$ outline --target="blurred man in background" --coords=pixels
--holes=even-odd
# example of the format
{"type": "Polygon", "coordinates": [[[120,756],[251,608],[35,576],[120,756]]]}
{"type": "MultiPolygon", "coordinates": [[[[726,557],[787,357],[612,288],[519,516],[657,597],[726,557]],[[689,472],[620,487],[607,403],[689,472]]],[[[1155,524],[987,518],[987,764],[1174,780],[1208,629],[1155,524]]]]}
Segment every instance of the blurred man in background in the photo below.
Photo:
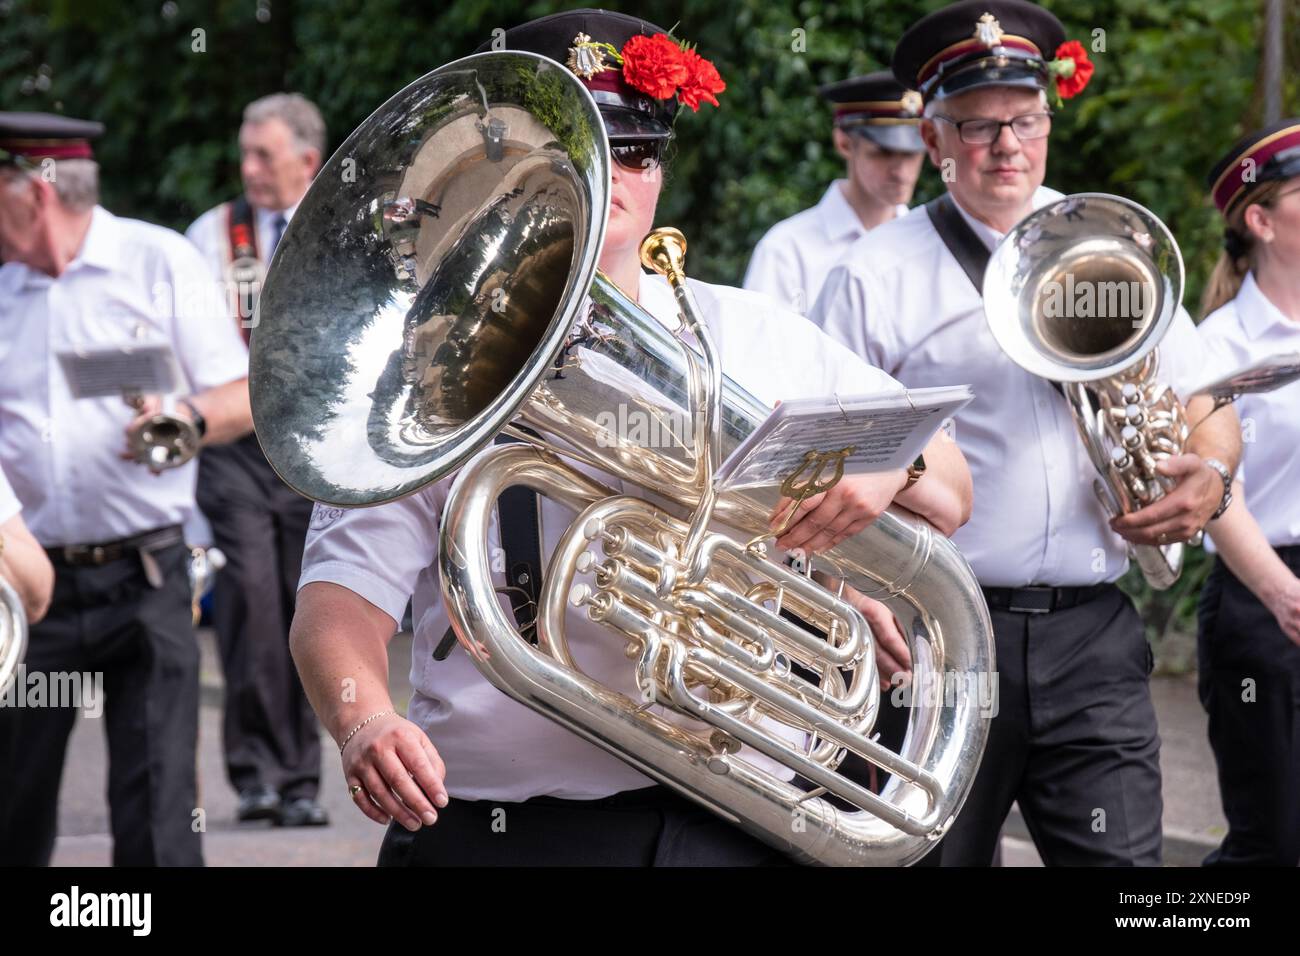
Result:
{"type": "MultiPolygon", "coordinates": [[[[134,413],[119,395],[79,398],[73,384],[75,358],[94,349],[141,343],[170,351],[190,390],[171,413],[192,423],[202,444],[233,441],[251,430],[245,351],[234,328],[220,313],[218,289],[194,248],[171,230],[114,216],[98,204],[98,172],[89,141],[102,132],[102,125],[43,113],[0,113],[0,347],[0,456],[31,531],[55,566],[55,586],[49,614],[29,632],[27,679],[39,674],[47,687],[64,687],[68,675],[102,674],[109,759],[108,793],[115,865],[201,865],[196,782],[199,656],[192,625],[188,557],[180,526],[194,509],[194,466],[190,463],[155,473],[130,460],[126,438],[159,410],[159,398],[143,399],[134,413]]],[[[54,849],[60,779],[78,704],[60,699],[0,710],[0,865],[48,864],[54,849]]]]}
{"type": "MultiPolygon", "coordinates": [[[[240,441],[205,453],[200,462],[198,501],[228,562],[215,585],[213,612],[225,679],[224,744],[228,777],[238,794],[238,820],[270,819],[284,826],[325,825],[329,818],[318,802],[320,755],[318,726],[289,655],[288,636],[312,503],[283,485],[265,458],[254,434],[240,441]]],[[[326,127],[316,106],[298,93],[276,93],[248,104],[239,133],[243,194],[204,213],[185,233],[220,276],[227,293],[231,323],[248,340],[259,289],[285,228],[320,167],[326,143],[326,127]]]]}
{"type": "Polygon", "coordinates": [[[774,225],[756,245],[744,282],[745,288],[770,294],[785,307],[805,315],[816,300],[827,274],[854,242],[875,226],[906,214],[921,168],[925,149],[919,131],[922,102],[919,93],[905,89],[889,71],[880,71],[820,87],[817,94],[834,105],[833,144],[846,163],[846,177],[832,182],[818,204],[774,225]]]}

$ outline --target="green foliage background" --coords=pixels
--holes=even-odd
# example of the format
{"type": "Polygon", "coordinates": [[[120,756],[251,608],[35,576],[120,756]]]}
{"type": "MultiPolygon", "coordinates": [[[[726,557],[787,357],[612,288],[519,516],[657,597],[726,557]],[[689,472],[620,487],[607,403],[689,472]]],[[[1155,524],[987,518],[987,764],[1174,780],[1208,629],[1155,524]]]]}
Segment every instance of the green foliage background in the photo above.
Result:
{"type": "MultiPolygon", "coordinates": [[[[238,192],[236,131],[244,103],[282,88],[301,91],[320,104],[335,144],[404,84],[490,40],[493,30],[576,5],[514,0],[296,0],[155,0],[107,5],[86,0],[0,0],[0,107],[100,118],[109,130],[96,148],[103,167],[104,203],[117,212],[182,228],[203,210],[238,192]],[[196,52],[195,30],[203,31],[204,52],[196,52]]],[[[906,26],[943,0],[697,0],[636,5],[617,1],[606,6],[643,14],[698,45],[729,83],[721,107],[679,117],[677,147],[659,216],[692,236],[691,273],[705,280],[738,284],[754,242],[775,222],[815,202],[843,166],[830,145],[828,111],[811,92],[818,84],[888,65],[894,41],[906,26]]],[[[1155,210],[1178,236],[1188,266],[1187,302],[1193,311],[1218,249],[1219,226],[1201,180],[1214,161],[1239,135],[1263,122],[1258,76],[1265,0],[1044,0],[1092,52],[1098,70],[1088,92],[1065,105],[1054,130],[1048,183],[1063,191],[1101,190],[1122,193],[1155,210]]],[[[1175,593],[1153,596],[1134,584],[1154,634],[1187,625],[1205,563],[1198,554],[1175,593]]],[[[1287,3],[1287,64],[1300,63],[1300,4],[1287,3]]],[[[1284,111],[1300,113],[1300,83],[1288,68],[1284,111]]],[[[917,201],[934,196],[941,184],[932,168],[922,176],[917,201]]]]}

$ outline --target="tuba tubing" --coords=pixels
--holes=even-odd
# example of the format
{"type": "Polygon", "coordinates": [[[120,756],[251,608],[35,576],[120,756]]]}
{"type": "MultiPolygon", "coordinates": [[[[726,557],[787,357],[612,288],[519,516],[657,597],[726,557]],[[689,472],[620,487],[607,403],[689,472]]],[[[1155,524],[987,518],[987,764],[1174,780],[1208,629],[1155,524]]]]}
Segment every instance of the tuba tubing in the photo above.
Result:
{"type": "MultiPolygon", "coordinates": [[[[443,514],[440,567],[443,592],[457,637],[470,646],[478,668],[497,688],[800,861],[834,865],[907,865],[922,857],[949,826],[966,797],[986,741],[989,723],[973,695],[914,695],[911,721],[900,755],[936,779],[941,797],[933,807],[924,788],[893,775],[880,798],[918,819],[931,818],[934,828],[920,835],[908,833],[867,810],[843,811],[739,759],[713,757],[675,726],[638,709],[629,700],[530,646],[503,610],[492,579],[488,532],[500,491],[520,484],[578,511],[614,493],[538,447],[509,444],[483,450],[466,466],[452,488],[443,514]],[[795,814],[803,816],[802,833],[790,826],[795,814]]],[[[974,576],[954,545],[925,525],[887,512],[873,525],[829,553],[857,589],[886,603],[904,624],[912,652],[914,688],[945,687],[974,673],[993,673],[992,628],[974,576]]],[[[760,532],[766,528],[767,505],[747,495],[723,494],[722,499],[741,530],[760,532]]],[[[559,630],[557,601],[544,601],[542,630],[550,636],[559,630]]]]}
{"type": "Polygon", "coordinates": [[[0,577],[0,697],[6,693],[17,676],[23,660],[28,638],[28,625],[20,597],[12,586],[0,577]]]}

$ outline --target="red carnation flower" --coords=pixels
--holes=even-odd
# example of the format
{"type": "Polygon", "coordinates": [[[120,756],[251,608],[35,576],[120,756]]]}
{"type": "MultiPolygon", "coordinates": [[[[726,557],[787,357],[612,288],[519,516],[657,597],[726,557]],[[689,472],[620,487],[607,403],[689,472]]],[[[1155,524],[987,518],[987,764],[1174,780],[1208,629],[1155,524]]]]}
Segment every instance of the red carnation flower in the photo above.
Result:
{"type": "MultiPolygon", "coordinates": [[[[1094,64],[1090,61],[1083,45],[1077,39],[1060,44],[1055,54],[1057,60],[1068,60],[1073,62],[1073,67],[1071,72],[1059,71],[1057,77],[1057,93],[1064,99],[1072,98],[1086,87],[1094,71],[1094,64]]],[[[1067,65],[1066,70],[1071,70],[1067,65]]]]}
{"type": "Polygon", "coordinates": [[[696,112],[701,102],[708,102],[715,106],[719,105],[715,94],[725,91],[726,85],[712,62],[701,57],[693,50],[684,50],[683,60],[688,72],[688,77],[683,83],[679,92],[679,100],[696,112]]]}
{"type": "Polygon", "coordinates": [[[656,99],[667,99],[675,94],[679,86],[687,80],[689,73],[680,48],[665,33],[651,36],[638,35],[629,39],[622,49],[623,71],[624,80],[631,86],[656,99]]]}

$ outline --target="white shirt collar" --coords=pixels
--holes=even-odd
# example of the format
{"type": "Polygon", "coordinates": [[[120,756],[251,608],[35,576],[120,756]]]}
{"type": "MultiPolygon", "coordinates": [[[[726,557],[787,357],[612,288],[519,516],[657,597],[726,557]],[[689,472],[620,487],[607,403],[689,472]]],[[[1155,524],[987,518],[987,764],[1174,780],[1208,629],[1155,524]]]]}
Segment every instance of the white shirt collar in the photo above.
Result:
{"type": "Polygon", "coordinates": [[[274,221],[277,216],[284,216],[286,223],[291,221],[302,199],[283,210],[271,210],[261,207],[255,207],[257,216],[261,219],[264,224],[268,226],[274,221]]]}
{"type": "Polygon", "coordinates": [[[865,233],[860,220],[844,195],[843,189],[848,180],[838,179],[831,183],[816,207],[819,219],[829,241],[833,242],[846,237],[857,238],[865,233]]]}
{"type": "Polygon", "coordinates": [[[1238,294],[1236,303],[1239,320],[1243,330],[1253,340],[1260,339],[1275,325],[1280,325],[1289,330],[1295,329],[1298,325],[1286,317],[1259,288],[1252,271],[1246,274],[1238,294]]]}
{"type": "MultiPolygon", "coordinates": [[[[120,229],[116,217],[101,206],[96,205],[92,212],[91,224],[79,250],[65,272],[84,265],[111,271],[120,263],[122,244],[119,240],[120,229]]],[[[37,287],[55,282],[56,278],[17,262],[4,265],[3,286],[13,292],[30,286],[37,287]]]]}
{"type": "Polygon", "coordinates": [[[78,254],[71,265],[83,264],[105,269],[110,271],[119,263],[122,244],[119,240],[120,230],[115,216],[101,206],[96,205],[92,213],[91,224],[78,254]]]}
{"type": "MultiPolygon", "coordinates": [[[[996,230],[992,227],[976,218],[964,208],[954,194],[953,202],[960,213],[976,234],[992,249],[1001,241],[1005,234],[996,230]]],[[[1039,186],[1031,197],[1031,211],[1039,209],[1055,198],[1056,194],[1039,186]]]]}

